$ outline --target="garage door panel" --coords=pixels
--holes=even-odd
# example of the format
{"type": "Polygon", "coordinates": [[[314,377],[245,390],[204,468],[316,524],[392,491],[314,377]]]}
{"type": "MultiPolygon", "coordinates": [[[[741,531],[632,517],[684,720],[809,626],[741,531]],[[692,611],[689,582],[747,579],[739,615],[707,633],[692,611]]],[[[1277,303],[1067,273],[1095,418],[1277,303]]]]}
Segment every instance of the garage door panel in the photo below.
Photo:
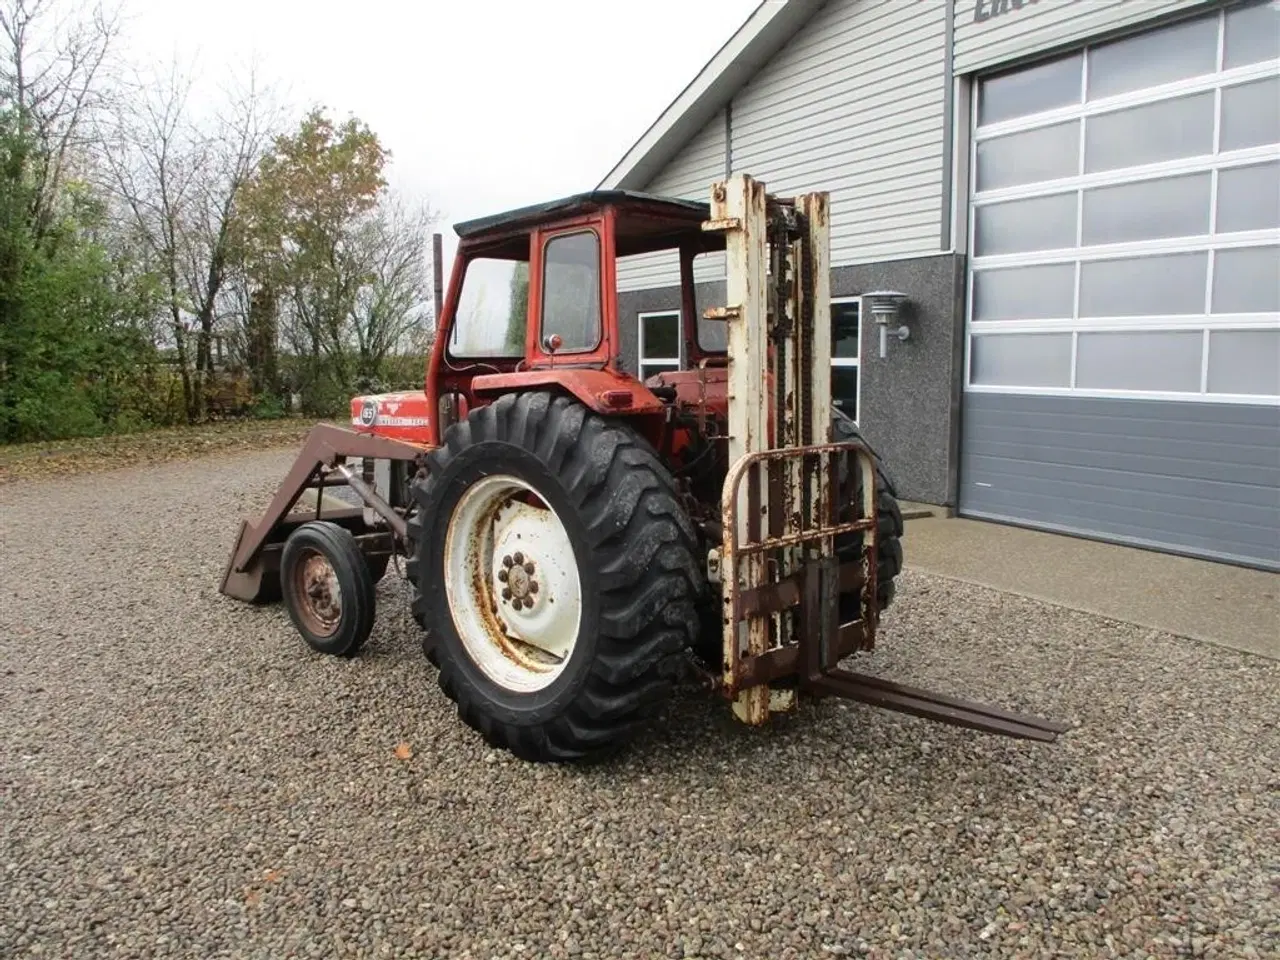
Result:
{"type": "Polygon", "coordinates": [[[1275,487],[1154,474],[1136,474],[1132,471],[1074,463],[1060,463],[975,454],[967,459],[966,483],[996,493],[1028,489],[1077,500],[1114,504],[1128,508],[1143,508],[1176,514],[1199,515],[1226,520],[1237,519],[1246,524],[1265,523],[1280,506],[1280,496],[1275,487]]]}
{"type": "MultiPolygon", "coordinates": [[[[1176,486],[1165,485],[1153,486],[1143,483],[1147,478],[1186,483],[1220,483],[1257,488],[1269,494],[1280,488],[1280,469],[1273,462],[1254,465],[1223,461],[1211,455],[1203,459],[1193,459],[1193,450],[1181,445],[1176,453],[1147,453],[1140,450],[1106,449],[1089,445],[1087,437],[1054,437],[1052,442],[1026,431],[1017,431],[993,441],[978,439],[965,447],[972,456],[1027,463],[1029,470],[1075,468],[1109,472],[1117,475],[1111,483],[1132,485],[1145,490],[1177,490],[1176,486]]],[[[1159,443],[1144,439],[1140,445],[1151,446],[1159,443]]]]}
{"type": "Polygon", "coordinates": [[[1007,509],[986,511],[974,510],[965,515],[977,519],[985,519],[1145,547],[1163,551],[1241,564],[1262,569],[1280,571],[1280,555],[1276,554],[1274,547],[1262,546],[1260,552],[1252,551],[1247,554],[1234,553],[1227,549],[1228,543],[1218,539],[1189,532],[1177,542],[1170,542],[1158,530],[1130,524],[1113,524],[1103,531],[1089,518],[1072,518],[1050,508],[1043,516],[1037,517],[1024,508],[1013,512],[1007,509]]]}
{"type": "Polygon", "coordinates": [[[1129,458],[1145,458],[1150,461],[1147,472],[1186,476],[1186,467],[1223,465],[1241,472],[1206,475],[1210,478],[1229,479],[1244,483],[1280,486],[1280,458],[1273,444],[1251,443],[1247,428],[1236,428],[1241,442],[1230,443],[1224,439],[1205,440],[1182,436],[1158,436],[1131,425],[1129,430],[1111,433],[1055,424],[1029,423],[1025,420],[993,418],[992,423],[998,432],[973,438],[965,445],[975,454],[1009,457],[1024,454],[1033,459],[1046,459],[1036,453],[1051,453],[1067,462],[1081,463],[1103,467],[1115,465],[1131,470],[1136,464],[1129,458]],[[1052,443],[1046,443],[1046,429],[1052,432],[1052,443]]]}
{"type": "Polygon", "coordinates": [[[1210,550],[1215,553],[1269,566],[1280,565],[1280,543],[1264,526],[1213,517],[1198,517],[1196,522],[1179,529],[1177,537],[1170,537],[1169,512],[1150,503],[1143,505],[1112,504],[1073,497],[1080,485],[1063,483],[1060,491],[1050,488],[1034,492],[1007,489],[989,497],[974,496],[965,512],[965,516],[997,516],[1035,526],[1057,524],[1114,538],[1138,538],[1149,543],[1162,543],[1192,551],[1210,550]]]}
{"type": "MultiPolygon", "coordinates": [[[[1248,428],[1236,428],[1237,443],[1223,437],[1210,440],[1195,439],[1178,435],[1176,428],[1171,436],[1161,436],[1153,432],[1139,432],[1131,426],[1126,430],[1104,431],[1089,428],[1087,424],[1079,424],[1077,429],[1057,428],[1058,441],[1055,448],[1084,451],[1096,450],[1106,453],[1119,454],[1130,453],[1190,460],[1194,462],[1228,462],[1247,467],[1263,467],[1280,474],[1275,448],[1265,444],[1250,444],[1248,428]]],[[[1006,444],[1034,444],[1040,440],[1042,427],[1029,425],[1024,421],[1012,420],[1003,426],[1000,441],[1006,444]]]]}
{"type": "Polygon", "coordinates": [[[999,516],[1037,524],[1063,524],[1107,536],[1136,538],[1189,551],[1240,558],[1265,565],[1280,561],[1280,410],[1274,407],[1073,397],[968,393],[963,408],[960,507],[961,514],[999,516]],[[1107,449],[1088,452],[1082,443],[1092,432],[1107,449]],[[1099,433],[1098,425],[1127,424],[1127,432],[1099,433]],[[1125,439],[1142,450],[1123,450],[1125,439]],[[1182,472],[1170,476],[1169,465],[1174,463],[1182,472]],[[1166,445],[1166,454],[1153,453],[1166,445]]]}
{"type": "Polygon", "coordinates": [[[1023,403],[1005,403],[1010,394],[971,393],[965,396],[965,404],[981,411],[992,424],[1010,428],[1024,427],[1033,430],[1061,430],[1063,413],[1070,417],[1069,432],[1119,438],[1141,437],[1177,443],[1188,442],[1214,444],[1222,458],[1234,458],[1240,450],[1274,448],[1274,437],[1280,429],[1280,407],[1183,402],[1172,412],[1169,403],[1134,399],[1097,402],[1099,398],[1023,396],[1023,403]]]}

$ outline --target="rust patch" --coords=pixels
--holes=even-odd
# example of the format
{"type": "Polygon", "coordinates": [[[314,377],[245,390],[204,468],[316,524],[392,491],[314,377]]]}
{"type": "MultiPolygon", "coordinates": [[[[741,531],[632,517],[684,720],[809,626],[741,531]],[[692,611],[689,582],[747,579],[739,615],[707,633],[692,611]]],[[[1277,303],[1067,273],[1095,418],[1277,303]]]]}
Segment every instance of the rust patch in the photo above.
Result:
{"type": "MultiPolygon", "coordinates": [[[[483,554],[482,534],[472,533],[472,541],[468,545],[471,555],[481,555],[471,571],[471,589],[489,641],[511,662],[532,672],[547,672],[552,666],[527,656],[521,651],[522,642],[510,635],[507,625],[501,616],[501,602],[491,589],[489,581],[489,564],[483,554]]],[[[539,589],[527,570],[534,564],[518,552],[503,558],[503,571],[507,576],[502,590],[501,599],[510,602],[513,609],[518,611],[526,605],[533,606],[532,595],[539,589]],[[518,577],[524,578],[520,583],[523,592],[516,593],[518,577]]],[[[518,493],[501,499],[489,508],[478,529],[490,529],[502,508],[511,502],[521,500],[524,494],[518,493]]]]}

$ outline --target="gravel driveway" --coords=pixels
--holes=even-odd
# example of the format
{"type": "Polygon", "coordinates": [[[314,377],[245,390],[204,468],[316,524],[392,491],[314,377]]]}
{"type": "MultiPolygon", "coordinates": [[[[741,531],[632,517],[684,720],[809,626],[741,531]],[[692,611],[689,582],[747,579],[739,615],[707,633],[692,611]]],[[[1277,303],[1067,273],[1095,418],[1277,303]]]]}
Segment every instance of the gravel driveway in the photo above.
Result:
{"type": "Polygon", "coordinates": [[[279,608],[252,609],[217,596],[216,586],[240,514],[261,508],[291,457],[271,452],[0,489],[0,957],[829,957],[1277,957],[1280,953],[1280,664],[943,579],[907,574],[872,663],[885,675],[1071,720],[1080,727],[1051,747],[992,738],[837,701],[814,705],[759,732],[734,725],[726,708],[690,697],[623,759],[589,769],[531,768],[490,751],[455,718],[424,660],[397,581],[380,585],[381,620],[363,656],[346,663],[309,654],[279,608]]]}

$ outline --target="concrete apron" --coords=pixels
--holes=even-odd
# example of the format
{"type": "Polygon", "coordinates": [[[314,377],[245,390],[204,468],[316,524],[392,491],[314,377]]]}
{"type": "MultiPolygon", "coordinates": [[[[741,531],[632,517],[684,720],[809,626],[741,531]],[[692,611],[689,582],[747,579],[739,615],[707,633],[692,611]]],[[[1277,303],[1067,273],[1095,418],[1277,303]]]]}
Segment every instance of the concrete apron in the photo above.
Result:
{"type": "Polygon", "coordinates": [[[932,516],[908,521],[904,543],[905,564],[909,569],[966,581],[1178,635],[1280,660],[1280,574],[988,522],[932,516]]]}

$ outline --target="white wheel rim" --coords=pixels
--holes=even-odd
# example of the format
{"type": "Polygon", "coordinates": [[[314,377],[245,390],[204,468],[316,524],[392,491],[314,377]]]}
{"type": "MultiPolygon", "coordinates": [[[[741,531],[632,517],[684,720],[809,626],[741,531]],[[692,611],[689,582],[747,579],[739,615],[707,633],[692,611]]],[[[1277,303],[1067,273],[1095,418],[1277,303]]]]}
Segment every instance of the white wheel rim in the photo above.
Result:
{"type": "Polygon", "coordinates": [[[446,536],[444,563],[447,596],[455,629],[470,659],[491,680],[510,692],[530,693],[546,688],[562,673],[573,652],[579,632],[582,602],[580,581],[573,546],[559,517],[528,483],[510,475],[490,475],[474,482],[462,495],[453,510],[446,536]]]}

